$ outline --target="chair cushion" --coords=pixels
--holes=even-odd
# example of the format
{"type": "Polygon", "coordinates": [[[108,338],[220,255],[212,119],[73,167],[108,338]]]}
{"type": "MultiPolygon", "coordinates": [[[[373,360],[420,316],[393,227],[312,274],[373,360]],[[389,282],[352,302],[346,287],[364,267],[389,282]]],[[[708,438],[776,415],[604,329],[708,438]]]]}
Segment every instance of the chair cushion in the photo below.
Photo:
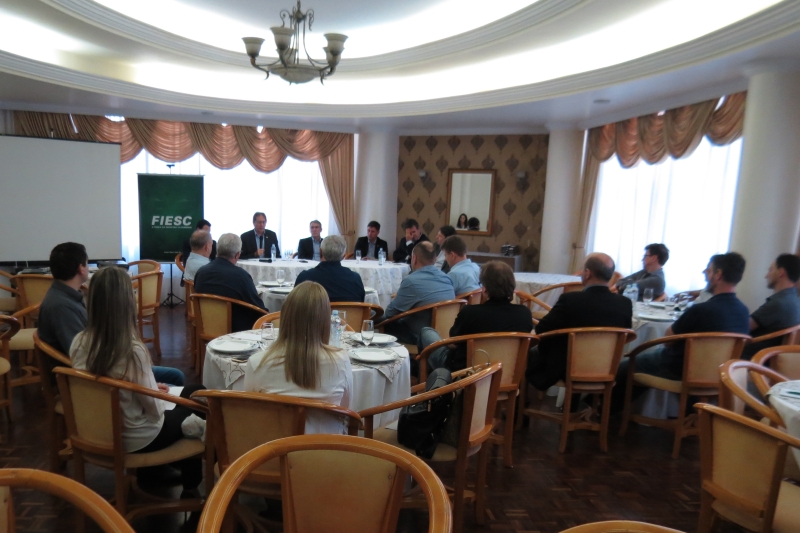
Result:
{"type": "Polygon", "coordinates": [[[642,373],[634,373],[634,381],[639,384],[649,387],[676,393],[680,393],[682,388],[682,380],[672,380],[642,373]]]}
{"type": "MultiPolygon", "coordinates": [[[[800,524],[800,487],[784,481],[781,483],[778,498],[772,529],[773,533],[792,533],[797,531],[797,524],[800,524]]],[[[718,500],[712,504],[712,508],[722,517],[751,531],[761,531],[762,520],[718,500]]]]}
{"type": "MultiPolygon", "coordinates": [[[[415,455],[415,450],[406,447],[400,444],[397,439],[397,431],[391,429],[383,428],[374,431],[373,435],[373,439],[395,446],[415,455]]],[[[457,448],[440,442],[437,446],[434,454],[432,458],[425,461],[434,462],[454,462],[457,458],[457,448]]],[[[467,452],[467,456],[475,455],[480,449],[480,445],[474,447],[467,452]]]]}
{"type": "Polygon", "coordinates": [[[20,329],[9,341],[9,349],[12,351],[25,351],[34,349],[33,334],[36,330],[36,328],[28,328],[24,329],[20,329]]]}
{"type": "Polygon", "coordinates": [[[10,371],[11,367],[10,363],[7,359],[0,357],[0,375],[6,374],[10,371]]]}
{"type": "Polygon", "coordinates": [[[165,449],[148,453],[130,453],[125,455],[125,468],[137,468],[167,464],[183,459],[205,453],[205,445],[200,439],[187,439],[183,438],[165,449]]]}
{"type": "Polygon", "coordinates": [[[16,298],[12,297],[0,297],[0,312],[5,312],[12,313],[16,311],[16,298]]]}

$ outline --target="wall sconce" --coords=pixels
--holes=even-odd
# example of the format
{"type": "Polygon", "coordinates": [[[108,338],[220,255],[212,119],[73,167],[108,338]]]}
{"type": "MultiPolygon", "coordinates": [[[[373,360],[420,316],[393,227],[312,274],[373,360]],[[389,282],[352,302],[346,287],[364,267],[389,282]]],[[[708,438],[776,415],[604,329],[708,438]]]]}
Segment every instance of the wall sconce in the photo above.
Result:
{"type": "Polygon", "coordinates": [[[418,172],[419,177],[424,181],[427,177],[428,174],[427,171],[420,169],[418,172]]]}
{"type": "Polygon", "coordinates": [[[527,179],[528,175],[526,171],[520,171],[517,173],[517,177],[519,181],[527,181],[527,179]]]}

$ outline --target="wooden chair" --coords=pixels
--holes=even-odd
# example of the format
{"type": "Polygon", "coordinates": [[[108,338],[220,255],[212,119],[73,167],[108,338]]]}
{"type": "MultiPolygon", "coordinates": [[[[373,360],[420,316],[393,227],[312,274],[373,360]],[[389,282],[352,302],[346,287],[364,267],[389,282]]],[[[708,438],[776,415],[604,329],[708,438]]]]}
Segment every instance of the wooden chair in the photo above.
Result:
{"type": "Polygon", "coordinates": [[[141,260],[128,263],[129,268],[136,266],[137,268],[137,275],[155,271],[161,271],[161,266],[159,262],[151,260],[141,260]]]}
{"type": "Polygon", "coordinates": [[[54,367],[59,366],[72,367],[71,361],[68,357],[40,339],[37,331],[33,336],[38,366],[41,378],[42,391],[51,430],[50,447],[50,468],[52,472],[57,473],[61,471],[65,459],[71,458],[71,448],[68,446],[62,450],[66,436],[66,429],[63,404],[58,393],[55,377],[53,371],[54,367]]]}
{"type": "MultiPolygon", "coordinates": [[[[20,299],[20,308],[25,309],[35,305],[41,304],[46,294],[53,282],[53,278],[51,275],[33,274],[19,274],[11,278],[16,284],[20,299]]],[[[26,316],[24,327],[31,328],[35,326],[35,322],[38,318],[38,307],[36,312],[26,316]]]]}
{"type": "Polygon", "coordinates": [[[591,523],[578,526],[563,531],[560,533],[682,533],[680,531],[657,525],[641,522],[616,520],[614,521],[608,521],[591,523]]]}
{"type": "MultiPolygon", "coordinates": [[[[11,489],[38,490],[59,497],[76,507],[81,514],[85,514],[95,522],[104,533],[134,533],[133,529],[117,511],[117,510],[99,495],[93,491],[71,479],[41,470],[14,468],[2,468],[0,472],[0,488],[11,489]]],[[[0,530],[12,533],[16,530],[11,494],[6,492],[4,507],[7,514],[5,523],[0,524],[0,530]]]]}
{"type": "MultiPolygon", "coordinates": [[[[454,299],[418,307],[396,315],[375,326],[382,332],[385,330],[385,326],[396,322],[413,314],[431,312],[431,327],[437,331],[442,339],[449,337],[450,330],[460,309],[467,304],[466,300],[454,299]]],[[[408,350],[410,355],[418,355],[418,350],[417,346],[403,343],[408,350]]]]}
{"type": "Polygon", "coordinates": [[[151,271],[133,276],[131,280],[139,285],[136,292],[137,304],[137,321],[139,332],[143,342],[152,342],[154,347],[154,352],[156,356],[161,357],[159,315],[161,290],[164,273],[160,269],[156,271],[151,271]],[[151,326],[153,331],[153,337],[145,337],[144,330],[145,324],[151,326]]]}
{"type": "Polygon", "coordinates": [[[355,331],[360,332],[363,320],[373,320],[377,322],[384,314],[384,310],[379,305],[360,302],[336,302],[331,304],[331,310],[339,310],[340,316],[343,311],[347,313],[345,318],[348,325],[355,331]]]}
{"type": "Polygon", "coordinates": [[[87,372],[64,367],[57,367],[52,370],[57,376],[60,394],[63,404],[68,435],[73,449],[75,480],[85,485],[85,462],[114,471],[115,502],[116,510],[130,522],[139,517],[151,514],[196,511],[202,509],[202,501],[197,499],[163,500],[147,504],[128,505],[128,497],[130,489],[145,497],[136,484],[133,473],[138,468],[170,464],[179,460],[203,455],[206,447],[200,439],[182,439],[162,450],[148,453],[125,453],[122,440],[122,418],[120,406],[120,390],[152,397],[185,406],[197,411],[206,412],[206,407],[194,401],[146,388],[130,382],[97,376],[87,372]]]}
{"type": "Polygon", "coordinates": [[[686,416],[689,396],[697,396],[704,399],[719,395],[720,385],[719,366],[730,359],[738,359],[746,342],[751,337],[741,334],[713,332],[715,333],[693,333],[669,336],[644,343],[628,354],[629,361],[623,419],[620,435],[624,435],[631,420],[636,422],[667,429],[674,432],[673,459],[678,457],[682,440],[686,436],[698,434],[695,415],[686,416]],[[635,372],[635,357],[645,350],[660,344],[666,344],[677,341],[685,341],[683,372],[683,380],[671,380],[642,373],[635,372]],[[634,385],[644,386],[680,394],[679,411],[676,419],[665,420],[631,414],[632,392],[634,385]]]}
{"type": "Polygon", "coordinates": [[[553,307],[534,296],[519,290],[515,290],[514,293],[518,299],[521,305],[523,305],[530,310],[535,324],[549,312],[553,307]]]}
{"type": "MultiPolygon", "coordinates": [[[[372,423],[375,415],[456,392],[462,391],[463,407],[457,448],[440,441],[430,463],[455,462],[455,481],[452,492],[454,533],[461,533],[463,526],[464,502],[474,500],[477,524],[484,524],[486,493],[486,475],[489,447],[484,445],[493,432],[493,419],[502,376],[502,363],[495,363],[490,366],[483,366],[454,373],[453,378],[462,377],[448,385],[424,393],[425,383],[412,387],[412,393],[419,393],[407,399],[364,410],[359,413],[363,420],[365,438],[372,438],[414,453],[414,451],[399,444],[396,430],[384,428],[375,430],[372,423]],[[474,492],[466,490],[466,474],[469,457],[477,454],[477,465],[474,492]],[[471,370],[479,370],[474,374],[463,377],[471,370]]],[[[403,502],[403,507],[418,507],[423,503],[410,495],[403,502]]]]}
{"type": "Polygon", "coordinates": [[[177,267],[180,271],[182,273],[186,272],[185,271],[185,266],[181,261],[181,253],[177,253],[174,259],[174,262],[177,267]]]}
{"type": "MultiPolygon", "coordinates": [[[[780,347],[768,348],[755,353],[752,362],[759,365],[767,367],[790,380],[800,380],[800,346],[784,346],[780,347]]],[[[755,375],[751,374],[754,383],[762,396],[766,396],[772,384],[765,379],[765,375],[761,374],[755,375]]]]}
{"type": "Polygon", "coordinates": [[[209,341],[232,332],[232,307],[235,305],[253,310],[263,315],[267,314],[266,310],[236,299],[207,294],[193,293],[190,298],[194,303],[195,316],[199,353],[199,374],[202,375],[205,355],[205,347],[209,341]]]}
{"type": "Polygon", "coordinates": [[[584,288],[582,282],[577,281],[575,282],[569,282],[551,285],[542,288],[533,293],[531,296],[539,298],[543,294],[554,290],[563,289],[563,293],[574,292],[580,291],[584,288]]]}
{"type": "Polygon", "coordinates": [[[573,328],[553,331],[538,335],[540,344],[543,339],[562,336],[567,336],[567,360],[566,381],[558,381],[557,386],[567,388],[562,413],[533,409],[525,409],[524,413],[529,416],[556,422],[561,426],[559,453],[565,453],[569,432],[580,429],[586,429],[599,432],[599,446],[602,452],[607,452],[607,439],[612,389],[615,383],[615,378],[625,345],[636,338],[636,334],[630,329],[599,327],[595,328],[573,328]],[[570,412],[573,393],[583,393],[595,395],[595,401],[592,413],[588,416],[570,412]],[[590,416],[597,413],[597,395],[602,395],[602,410],[599,423],[591,421],[590,416]]]}
{"type": "Polygon", "coordinates": [[[184,284],[186,304],[186,312],[187,324],[189,328],[191,361],[191,367],[198,373],[200,366],[199,359],[199,343],[197,337],[197,330],[195,310],[195,304],[191,297],[194,292],[194,282],[191,280],[184,280],[184,284]]]}
{"type": "Polygon", "coordinates": [[[346,254],[343,259],[346,260],[354,259],[355,255],[354,252],[350,252],[346,254]]]}
{"type": "Polygon", "coordinates": [[[481,288],[465,293],[456,296],[456,299],[462,299],[467,301],[467,305],[477,305],[481,303],[484,291],[483,286],[481,288]]]}
{"type": "Polygon", "coordinates": [[[658,302],[663,302],[667,300],[667,296],[666,292],[663,292],[662,294],[654,298],[653,301],[658,302]]]}
{"type": "Polygon", "coordinates": [[[0,356],[11,362],[11,352],[19,352],[18,365],[13,374],[8,375],[12,387],[22,386],[40,382],[39,369],[34,366],[33,356],[35,347],[33,338],[36,327],[21,327],[27,323],[26,318],[31,316],[39,310],[41,304],[35,304],[17,312],[12,315],[0,315],[0,323],[9,325],[16,322],[18,326],[13,332],[8,331],[0,336],[0,356]]]}
{"type": "Polygon", "coordinates": [[[788,381],[785,377],[766,367],[749,361],[737,360],[729,360],[720,367],[720,378],[721,384],[719,402],[720,406],[738,414],[744,415],[745,406],[749,407],[772,426],[777,428],[786,425],[778,413],[773,408],[751,394],[747,391],[748,375],[757,374],[762,374],[766,376],[774,383],[788,381]]]}
{"type": "Polygon", "coordinates": [[[21,302],[20,299],[20,294],[18,290],[8,285],[0,284],[0,290],[7,292],[12,296],[4,297],[0,297],[0,313],[13,313],[20,309],[21,302]]]}
{"type": "Polygon", "coordinates": [[[253,326],[253,330],[259,330],[264,323],[272,323],[275,328],[280,328],[280,310],[263,316],[256,320],[253,326]]]}
{"type": "Polygon", "coordinates": [[[720,518],[733,523],[749,531],[765,533],[782,533],[797,532],[800,521],[800,486],[781,480],[789,447],[800,448],[800,440],[783,432],[719,407],[698,403],[700,432],[701,482],[701,502],[698,533],[710,533],[720,518]]]}
{"type": "Polygon", "coordinates": [[[362,533],[394,533],[397,527],[398,516],[406,479],[410,476],[420,487],[429,516],[428,533],[450,533],[452,526],[452,515],[446,489],[433,471],[418,457],[390,445],[358,437],[338,435],[306,435],[281,439],[260,446],[246,453],[227,469],[210,495],[198,526],[197,533],[218,533],[223,526],[227,509],[240,484],[265,464],[274,464],[280,477],[283,508],[283,532],[288,533],[320,533],[332,531],[350,531],[362,533]]]}
{"type": "Polygon", "coordinates": [[[768,334],[753,338],[748,341],[748,344],[756,344],[769,341],[777,341],[772,346],[781,345],[785,346],[790,345],[795,345],[799,344],[800,338],[800,325],[790,327],[768,334]]]}
{"type": "Polygon", "coordinates": [[[516,402],[525,373],[529,348],[538,344],[538,339],[534,334],[501,332],[459,336],[436,342],[428,346],[417,357],[420,362],[420,382],[427,380],[427,359],[431,353],[440,348],[455,344],[464,344],[466,348],[466,367],[472,367],[480,364],[501,362],[504,367],[497,401],[497,419],[501,418],[503,408],[505,408],[505,421],[503,433],[493,433],[491,440],[492,444],[501,446],[503,450],[503,465],[509,468],[513,467],[512,449],[516,402]]]}

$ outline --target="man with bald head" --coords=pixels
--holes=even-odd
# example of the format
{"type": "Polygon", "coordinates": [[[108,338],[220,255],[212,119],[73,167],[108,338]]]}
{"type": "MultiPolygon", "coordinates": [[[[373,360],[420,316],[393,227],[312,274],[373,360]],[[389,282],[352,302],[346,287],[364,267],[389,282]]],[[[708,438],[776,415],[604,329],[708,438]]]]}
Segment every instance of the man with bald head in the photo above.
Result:
{"type": "MultiPolygon", "coordinates": [[[[627,298],[611,292],[607,286],[615,271],[614,261],[607,254],[594,253],[587,256],[581,275],[584,288],[579,292],[563,293],[550,312],[543,317],[535,328],[537,334],[570,328],[587,327],[609,327],[630,328],[632,323],[632,302],[627,298]]],[[[540,390],[546,390],[557,382],[566,378],[567,362],[567,336],[544,339],[530,352],[526,374],[528,382],[540,390]]]]}

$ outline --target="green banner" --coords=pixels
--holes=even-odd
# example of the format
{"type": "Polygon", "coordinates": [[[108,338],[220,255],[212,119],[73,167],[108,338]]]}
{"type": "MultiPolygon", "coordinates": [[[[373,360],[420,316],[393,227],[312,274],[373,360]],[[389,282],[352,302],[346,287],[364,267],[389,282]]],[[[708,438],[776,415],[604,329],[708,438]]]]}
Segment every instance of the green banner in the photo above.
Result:
{"type": "Polygon", "coordinates": [[[138,174],[140,228],[140,258],[172,263],[176,254],[181,252],[183,242],[190,237],[198,221],[203,218],[204,204],[203,176],[138,174]]]}

